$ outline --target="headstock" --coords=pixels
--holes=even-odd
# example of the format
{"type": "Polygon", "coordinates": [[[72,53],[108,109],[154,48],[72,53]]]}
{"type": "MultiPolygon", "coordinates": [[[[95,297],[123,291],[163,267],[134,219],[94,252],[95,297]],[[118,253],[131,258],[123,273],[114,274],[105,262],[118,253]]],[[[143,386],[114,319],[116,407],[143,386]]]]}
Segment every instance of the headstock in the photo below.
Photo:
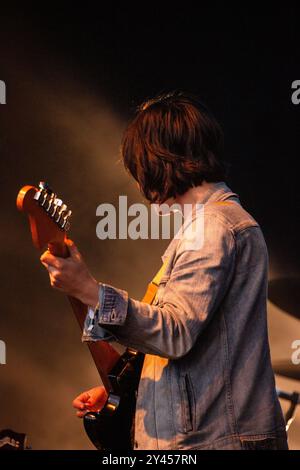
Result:
{"type": "Polygon", "coordinates": [[[49,245],[62,245],[66,237],[66,232],[70,227],[70,218],[72,213],[63,202],[49,187],[46,182],[40,182],[38,189],[33,186],[24,186],[17,195],[17,206],[19,210],[28,213],[33,243],[38,249],[42,249],[49,245]]]}

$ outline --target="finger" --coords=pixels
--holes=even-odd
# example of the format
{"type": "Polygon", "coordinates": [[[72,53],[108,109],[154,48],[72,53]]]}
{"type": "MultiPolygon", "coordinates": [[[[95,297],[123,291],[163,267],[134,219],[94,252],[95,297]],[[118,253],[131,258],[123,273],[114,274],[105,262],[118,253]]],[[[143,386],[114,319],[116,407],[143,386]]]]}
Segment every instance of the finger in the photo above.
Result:
{"type": "Polygon", "coordinates": [[[78,418],[83,418],[86,413],[87,412],[83,412],[77,411],[76,414],[78,418]]]}
{"type": "Polygon", "coordinates": [[[77,399],[75,399],[72,403],[72,405],[75,409],[80,410],[84,410],[85,408],[85,407],[84,403],[77,399]]]}
{"type": "Polygon", "coordinates": [[[42,262],[43,265],[47,270],[50,276],[51,279],[52,277],[52,280],[58,280],[60,273],[55,267],[51,266],[46,263],[42,262]]]}
{"type": "Polygon", "coordinates": [[[85,405],[81,402],[77,401],[76,404],[74,399],[74,402],[72,404],[73,408],[77,409],[79,411],[84,411],[86,409],[85,405]]]}
{"type": "Polygon", "coordinates": [[[40,258],[40,261],[49,265],[57,268],[61,268],[62,264],[62,260],[54,256],[48,251],[45,251],[40,258]]]}
{"type": "Polygon", "coordinates": [[[57,288],[57,289],[61,288],[61,284],[60,273],[57,269],[45,263],[42,263],[45,267],[47,270],[49,274],[51,286],[57,288]]]}
{"type": "Polygon", "coordinates": [[[61,282],[61,275],[60,271],[59,271],[55,268],[51,266],[47,266],[47,268],[49,275],[51,283],[52,284],[56,286],[57,284],[61,282]]]}
{"type": "Polygon", "coordinates": [[[59,277],[60,273],[60,272],[57,268],[50,265],[47,265],[48,272],[50,273],[52,277],[57,278],[59,277]]]}
{"type": "Polygon", "coordinates": [[[75,259],[81,259],[81,255],[78,249],[73,241],[67,238],[65,242],[68,247],[69,251],[71,257],[75,259]]]}
{"type": "Polygon", "coordinates": [[[73,407],[79,409],[84,409],[85,407],[84,403],[87,402],[90,398],[90,397],[89,393],[85,392],[84,392],[74,399],[72,403],[73,407]]]}
{"type": "Polygon", "coordinates": [[[64,288],[63,290],[63,285],[55,278],[50,277],[50,281],[51,287],[61,291],[62,290],[63,292],[64,288]]]}

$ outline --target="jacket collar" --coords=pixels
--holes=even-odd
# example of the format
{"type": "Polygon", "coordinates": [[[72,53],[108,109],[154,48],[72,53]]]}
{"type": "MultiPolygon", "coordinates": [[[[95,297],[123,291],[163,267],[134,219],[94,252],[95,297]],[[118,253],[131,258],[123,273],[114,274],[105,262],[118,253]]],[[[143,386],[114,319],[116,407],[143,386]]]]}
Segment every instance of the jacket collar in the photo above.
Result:
{"type": "Polygon", "coordinates": [[[218,182],[209,187],[202,197],[201,200],[199,199],[198,203],[203,204],[205,204],[219,201],[223,201],[227,199],[232,198],[238,199],[239,198],[237,194],[233,192],[232,191],[227,185],[225,182],[218,182]]]}
{"type": "MultiPolygon", "coordinates": [[[[204,205],[220,201],[224,201],[228,199],[233,198],[239,203],[239,196],[235,193],[227,186],[225,182],[219,182],[215,183],[208,188],[205,193],[202,194],[201,198],[199,198],[198,204],[202,204],[204,205]]],[[[174,237],[171,241],[161,258],[163,262],[168,258],[170,254],[175,248],[178,242],[178,238],[174,237]]],[[[194,217],[190,215],[187,220],[184,221],[184,225],[186,226],[192,221],[194,217]]],[[[195,212],[192,213],[195,214],[195,212]]]]}

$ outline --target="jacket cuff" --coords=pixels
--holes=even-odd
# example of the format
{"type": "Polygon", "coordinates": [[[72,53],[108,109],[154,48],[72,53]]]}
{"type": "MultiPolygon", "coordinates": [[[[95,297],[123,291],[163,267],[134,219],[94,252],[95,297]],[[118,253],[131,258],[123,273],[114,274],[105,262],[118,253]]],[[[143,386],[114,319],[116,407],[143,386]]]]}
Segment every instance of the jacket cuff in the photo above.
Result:
{"type": "Polygon", "coordinates": [[[120,326],[124,324],[127,316],[128,304],[128,293],[124,291],[105,284],[100,283],[99,294],[99,310],[96,312],[95,321],[99,326],[104,325],[120,326]]]}
{"type": "Polygon", "coordinates": [[[91,342],[100,340],[109,342],[111,341],[115,341],[115,337],[105,329],[99,326],[96,320],[96,315],[99,309],[100,301],[101,297],[99,294],[99,301],[95,309],[88,307],[87,313],[84,324],[82,336],[82,342],[91,342]]]}

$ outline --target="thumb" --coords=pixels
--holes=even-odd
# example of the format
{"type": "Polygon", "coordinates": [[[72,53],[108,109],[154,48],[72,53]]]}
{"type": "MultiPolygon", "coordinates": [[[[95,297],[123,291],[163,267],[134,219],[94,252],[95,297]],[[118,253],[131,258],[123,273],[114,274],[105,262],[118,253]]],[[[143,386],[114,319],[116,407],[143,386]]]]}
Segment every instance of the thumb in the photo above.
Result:
{"type": "Polygon", "coordinates": [[[81,255],[74,242],[70,239],[66,239],[65,242],[69,250],[69,251],[71,258],[80,259],[81,259],[81,255]]]}

